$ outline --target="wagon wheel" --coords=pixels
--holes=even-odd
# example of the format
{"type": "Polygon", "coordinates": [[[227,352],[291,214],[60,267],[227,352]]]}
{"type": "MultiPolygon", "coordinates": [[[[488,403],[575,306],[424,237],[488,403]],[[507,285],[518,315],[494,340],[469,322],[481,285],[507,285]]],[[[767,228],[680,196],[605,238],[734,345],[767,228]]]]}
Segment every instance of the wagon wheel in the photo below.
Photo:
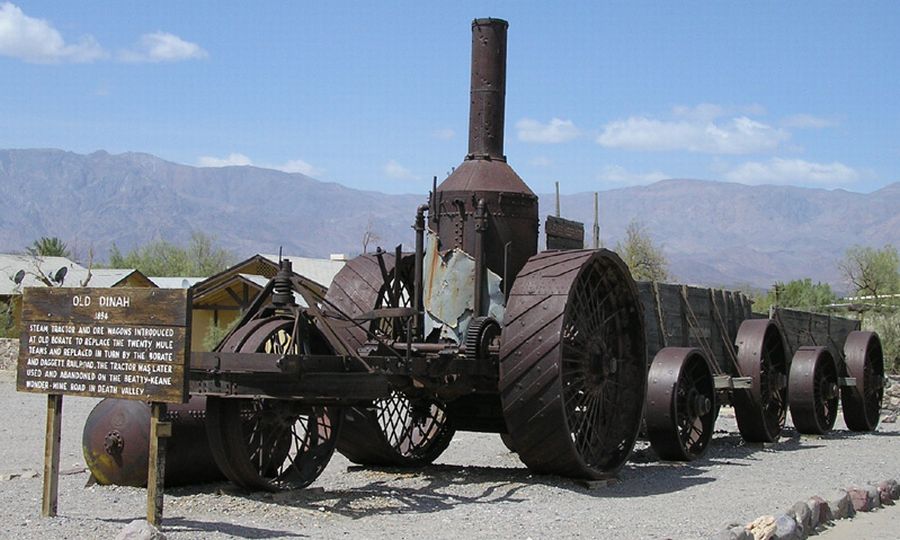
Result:
{"type": "MultiPolygon", "coordinates": [[[[207,402],[208,435],[213,456],[220,469],[234,483],[246,489],[273,490],[283,488],[300,488],[309,485],[321,474],[333,453],[340,425],[340,412],[331,407],[310,407],[295,401],[269,399],[219,398],[208,397],[207,402]]],[[[240,329],[219,349],[236,352],[262,352],[276,355],[299,352],[301,344],[294,342],[291,336],[294,320],[282,317],[255,320],[248,324],[249,329],[240,329]]],[[[301,345],[307,352],[324,353],[322,341],[312,336],[301,345]]]]}
{"type": "Polygon", "coordinates": [[[850,333],[844,345],[844,353],[845,359],[844,376],[856,378],[856,385],[851,387],[841,386],[841,397],[844,419],[849,430],[856,431],[871,431],[877,427],[879,419],[884,390],[884,372],[883,351],[879,336],[873,332],[854,331],[850,333]]]}
{"type": "Polygon", "coordinates": [[[712,437],[718,410],[716,403],[714,379],[708,361],[699,349],[668,347],[658,352],[653,361],[648,374],[647,402],[645,416],[648,438],[654,450],[662,459],[688,461],[701,457],[705,452],[712,437]]]}
{"type": "Polygon", "coordinates": [[[637,289],[625,265],[618,256],[606,249],[541,253],[530,258],[515,280],[505,314],[500,354],[500,388],[504,417],[512,444],[522,461],[533,471],[581,478],[598,479],[614,473],[624,464],[633,447],[639,429],[646,390],[646,367],[643,325],[637,289]]]}
{"type": "Polygon", "coordinates": [[[794,355],[791,363],[788,392],[791,416],[795,427],[799,433],[823,435],[833,428],[837,416],[838,402],[838,378],[837,367],[833,357],[825,347],[800,347],[794,355]]]}
{"type": "Polygon", "coordinates": [[[738,428],[745,441],[752,442],[775,442],[783,429],[788,406],[787,393],[788,358],[782,333],[776,323],[768,319],[750,319],[743,322],[738,331],[736,342],[738,349],[737,359],[740,375],[749,377],[753,380],[749,389],[737,389],[733,391],[733,402],[738,428]]]}
{"type": "MultiPolygon", "coordinates": [[[[337,445],[337,450],[355,463],[367,465],[419,466],[432,462],[447,448],[455,432],[446,413],[443,403],[428,397],[413,397],[394,392],[389,398],[374,401],[371,407],[355,407],[345,409],[345,420],[337,445]]],[[[395,272],[394,255],[384,254],[383,259],[388,281],[384,280],[377,256],[365,255],[349,261],[336,276],[326,295],[326,310],[336,308],[348,317],[358,317],[374,309],[385,307],[409,307],[413,296],[412,283],[413,257],[403,257],[400,272],[395,272]],[[395,283],[395,274],[399,274],[399,283],[395,283]]],[[[332,326],[334,333],[352,349],[356,350],[368,340],[367,332],[386,337],[403,338],[405,329],[390,319],[375,319],[362,327],[336,321],[332,326]]]]}

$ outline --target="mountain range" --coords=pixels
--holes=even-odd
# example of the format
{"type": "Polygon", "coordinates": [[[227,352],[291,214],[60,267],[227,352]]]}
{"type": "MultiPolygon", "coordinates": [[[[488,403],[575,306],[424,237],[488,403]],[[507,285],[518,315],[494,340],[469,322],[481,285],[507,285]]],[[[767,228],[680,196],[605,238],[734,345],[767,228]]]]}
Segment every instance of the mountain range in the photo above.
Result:
{"type": "MultiPolygon", "coordinates": [[[[193,231],[205,232],[239,258],[258,253],[272,253],[282,246],[287,254],[326,258],[331,253],[358,254],[362,249],[363,234],[368,230],[380,237],[374,243],[389,248],[401,242],[410,247],[414,239],[411,227],[416,207],[426,200],[430,185],[423,185],[419,195],[394,195],[358,190],[297,174],[249,166],[202,168],[173,163],[145,153],[110,154],[101,150],[88,155],[50,149],[0,150],[0,252],[19,252],[40,236],[58,236],[70,244],[83,259],[89,248],[102,261],[114,243],[123,252],[157,239],[185,245],[193,231]]],[[[850,245],[900,245],[900,181],[872,193],[779,186],[757,186],[676,178],[649,185],[601,191],[599,196],[601,236],[605,247],[614,247],[631,220],[638,220],[669,258],[671,274],[680,282],[704,285],[768,287],[774,282],[807,277],[846,290],[836,265],[850,245]]],[[[593,221],[593,196],[589,192],[561,196],[562,217],[584,222],[588,242],[593,221]]],[[[540,195],[542,219],[554,208],[553,195],[540,195]]]]}

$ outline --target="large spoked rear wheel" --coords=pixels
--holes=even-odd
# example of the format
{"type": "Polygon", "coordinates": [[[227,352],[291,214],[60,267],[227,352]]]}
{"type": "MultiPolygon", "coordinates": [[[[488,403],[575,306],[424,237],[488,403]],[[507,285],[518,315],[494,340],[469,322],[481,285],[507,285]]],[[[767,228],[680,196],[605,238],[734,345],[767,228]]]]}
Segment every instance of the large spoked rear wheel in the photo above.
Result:
{"type": "Polygon", "coordinates": [[[712,437],[718,410],[716,399],[713,375],[706,357],[699,349],[668,347],[659,351],[652,362],[648,375],[647,403],[645,417],[648,438],[655,452],[664,460],[689,461],[701,457],[705,452],[712,437]]]}
{"type": "Polygon", "coordinates": [[[614,474],[629,457],[639,430],[646,389],[646,368],[643,326],[637,290],[627,268],[618,256],[606,249],[540,253],[530,259],[517,277],[511,291],[505,315],[500,352],[500,387],[503,410],[509,437],[521,460],[533,471],[579,478],[596,479],[614,474]]]}
{"type": "Polygon", "coordinates": [[[372,408],[348,408],[345,418],[344,431],[338,444],[339,450],[351,461],[365,465],[412,467],[426,465],[432,462],[447,448],[455,432],[441,403],[427,398],[410,399],[402,393],[394,392],[389,398],[376,400],[372,408]]]}
{"type": "MultiPolygon", "coordinates": [[[[307,486],[321,474],[333,454],[341,420],[340,411],[331,407],[312,407],[288,400],[208,397],[207,401],[208,437],[216,464],[231,481],[243,488],[253,490],[297,489],[307,486]]],[[[253,321],[238,331],[222,346],[222,350],[236,352],[260,352],[279,355],[298,352],[301,346],[292,339],[293,319],[280,317],[253,321]]],[[[314,349],[321,345],[321,341],[305,343],[305,349],[312,345],[314,349]]]]}
{"type": "Polygon", "coordinates": [[[837,366],[831,353],[824,347],[800,347],[794,355],[791,363],[789,383],[789,399],[791,416],[794,426],[799,433],[821,435],[831,430],[836,420],[838,405],[838,379],[837,366]]]}
{"type": "Polygon", "coordinates": [[[773,442],[777,440],[784,426],[788,407],[787,394],[787,386],[789,365],[786,346],[781,331],[774,321],[767,319],[750,319],[743,322],[738,331],[736,342],[738,348],[737,361],[741,376],[746,376],[752,379],[751,387],[747,389],[735,389],[732,397],[738,428],[744,440],[750,442],[773,442]]]}
{"type": "Polygon", "coordinates": [[[841,387],[841,398],[844,420],[849,430],[862,432],[874,430],[878,425],[884,390],[884,372],[883,351],[879,336],[873,332],[855,331],[850,333],[844,345],[845,367],[844,377],[852,377],[856,379],[855,386],[841,387]]]}
{"type": "MultiPolygon", "coordinates": [[[[444,404],[429,397],[412,397],[396,392],[386,399],[377,400],[368,407],[345,408],[345,420],[336,448],[350,460],[361,465],[394,466],[420,466],[432,462],[447,448],[455,432],[446,414],[444,404]]],[[[411,306],[413,257],[403,257],[399,269],[395,268],[395,256],[383,254],[384,273],[376,255],[365,255],[349,261],[336,276],[326,295],[326,312],[338,310],[345,316],[354,318],[378,308],[411,306]]],[[[356,325],[334,319],[331,325],[336,335],[354,350],[365,344],[370,335],[391,339],[402,339],[406,329],[393,320],[377,319],[356,325]]]]}

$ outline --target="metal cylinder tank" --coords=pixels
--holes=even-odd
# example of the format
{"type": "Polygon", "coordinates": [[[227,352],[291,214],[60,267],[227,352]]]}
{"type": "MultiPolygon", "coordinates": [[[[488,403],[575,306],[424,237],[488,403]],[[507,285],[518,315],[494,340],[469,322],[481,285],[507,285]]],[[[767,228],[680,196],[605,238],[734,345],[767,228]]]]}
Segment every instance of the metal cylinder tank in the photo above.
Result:
{"type": "MultiPolygon", "coordinates": [[[[110,484],[142,487],[146,486],[149,455],[150,408],[148,404],[132,400],[104,399],[96,405],[89,415],[84,426],[82,444],[85,461],[97,483],[104,485],[110,484]]],[[[172,435],[167,441],[165,483],[169,486],[193,484],[225,479],[214,462],[206,436],[205,419],[206,398],[193,396],[188,403],[168,405],[165,420],[172,422],[172,435]]]]}
{"type": "Polygon", "coordinates": [[[441,251],[458,248],[474,256],[476,252],[476,213],[482,200],[487,214],[486,227],[482,223],[484,260],[487,268],[505,279],[504,290],[509,290],[516,275],[530,256],[537,252],[538,236],[538,201],[536,196],[506,162],[503,151],[504,112],[505,104],[507,21],[488,18],[474,20],[472,24],[472,70],[470,92],[469,149],[463,163],[438,186],[431,201],[430,226],[438,234],[441,251]]]}

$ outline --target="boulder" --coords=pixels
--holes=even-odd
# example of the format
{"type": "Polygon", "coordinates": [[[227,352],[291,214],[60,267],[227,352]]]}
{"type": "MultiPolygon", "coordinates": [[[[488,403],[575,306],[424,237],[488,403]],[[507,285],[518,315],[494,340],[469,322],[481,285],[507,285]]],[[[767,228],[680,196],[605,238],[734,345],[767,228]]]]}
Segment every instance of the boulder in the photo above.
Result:
{"type": "Polygon", "coordinates": [[[796,522],[802,536],[806,538],[814,528],[811,524],[812,517],[810,509],[805,502],[796,502],[786,514],[793,517],[796,522]]]}
{"type": "Polygon", "coordinates": [[[859,487],[851,487],[847,490],[854,512],[867,512],[872,509],[870,496],[867,489],[859,487]]]}
{"type": "Polygon", "coordinates": [[[829,509],[834,519],[845,519],[852,516],[853,508],[848,491],[842,490],[838,490],[825,498],[828,502],[829,509]]]}
{"type": "Polygon", "coordinates": [[[834,519],[828,504],[822,497],[817,496],[813,496],[806,503],[810,511],[810,526],[811,530],[815,530],[826,523],[834,519]]]}
{"type": "Polygon", "coordinates": [[[798,524],[794,517],[786,514],[781,514],[775,517],[776,530],[773,536],[773,540],[804,540],[806,537],[801,528],[798,524]]]}
{"type": "Polygon", "coordinates": [[[166,536],[155,527],[145,520],[134,520],[121,530],[114,540],[166,540],[166,536]]]}

